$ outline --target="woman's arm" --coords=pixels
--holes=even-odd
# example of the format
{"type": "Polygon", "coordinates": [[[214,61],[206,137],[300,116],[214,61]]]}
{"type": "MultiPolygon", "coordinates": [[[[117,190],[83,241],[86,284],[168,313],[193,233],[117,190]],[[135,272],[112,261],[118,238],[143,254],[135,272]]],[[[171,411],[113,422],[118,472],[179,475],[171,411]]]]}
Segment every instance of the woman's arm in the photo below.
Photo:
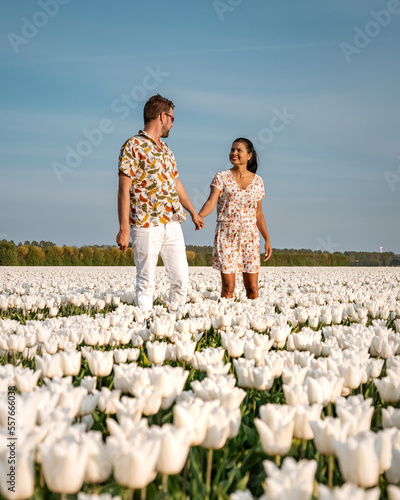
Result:
{"type": "Polygon", "coordinates": [[[272,249],[268,232],[265,220],[262,209],[262,202],[260,199],[257,203],[256,220],[257,227],[265,241],[265,252],[264,261],[268,260],[272,255],[272,249]]]}
{"type": "Polygon", "coordinates": [[[199,212],[199,215],[205,217],[211,213],[215,207],[221,191],[215,186],[211,186],[211,189],[210,194],[207,200],[199,212]]]}

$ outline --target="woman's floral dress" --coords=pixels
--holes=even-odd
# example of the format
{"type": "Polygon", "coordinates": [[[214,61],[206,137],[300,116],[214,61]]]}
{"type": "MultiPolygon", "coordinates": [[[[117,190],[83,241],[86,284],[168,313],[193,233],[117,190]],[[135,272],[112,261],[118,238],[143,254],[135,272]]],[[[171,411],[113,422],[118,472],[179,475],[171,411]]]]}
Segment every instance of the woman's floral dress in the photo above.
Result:
{"type": "Polygon", "coordinates": [[[244,189],[240,188],[234,178],[231,169],[217,173],[211,184],[221,191],[217,204],[217,221],[213,252],[213,268],[225,273],[235,273],[239,272],[250,273],[258,273],[260,266],[260,239],[256,222],[257,202],[265,197],[263,181],[260,176],[256,175],[251,183],[244,189]]]}

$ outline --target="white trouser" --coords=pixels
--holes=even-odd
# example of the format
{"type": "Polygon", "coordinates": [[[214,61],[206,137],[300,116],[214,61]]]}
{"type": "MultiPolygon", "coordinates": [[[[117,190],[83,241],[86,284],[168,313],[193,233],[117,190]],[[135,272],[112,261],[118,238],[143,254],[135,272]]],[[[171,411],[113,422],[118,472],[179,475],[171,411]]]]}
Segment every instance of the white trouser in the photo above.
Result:
{"type": "Polygon", "coordinates": [[[181,305],[185,303],[186,299],[188,283],[188,267],[182,230],[179,221],[153,227],[143,228],[134,226],[130,230],[136,269],[136,296],[135,305],[145,310],[150,310],[153,306],[153,300],[155,285],[155,272],[159,255],[161,255],[170,283],[169,298],[169,304],[181,305]]]}

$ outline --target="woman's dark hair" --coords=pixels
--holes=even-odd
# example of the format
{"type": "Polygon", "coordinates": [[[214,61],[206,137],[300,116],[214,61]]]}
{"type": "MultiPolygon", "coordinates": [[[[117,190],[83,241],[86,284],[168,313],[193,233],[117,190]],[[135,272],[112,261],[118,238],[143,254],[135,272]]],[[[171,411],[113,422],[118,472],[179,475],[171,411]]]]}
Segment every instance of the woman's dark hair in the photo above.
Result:
{"type": "Polygon", "coordinates": [[[247,164],[247,168],[250,172],[255,173],[256,173],[258,166],[257,158],[257,154],[254,148],[253,144],[249,139],[243,138],[238,138],[232,143],[240,142],[245,144],[247,149],[249,153],[253,153],[247,164]]]}

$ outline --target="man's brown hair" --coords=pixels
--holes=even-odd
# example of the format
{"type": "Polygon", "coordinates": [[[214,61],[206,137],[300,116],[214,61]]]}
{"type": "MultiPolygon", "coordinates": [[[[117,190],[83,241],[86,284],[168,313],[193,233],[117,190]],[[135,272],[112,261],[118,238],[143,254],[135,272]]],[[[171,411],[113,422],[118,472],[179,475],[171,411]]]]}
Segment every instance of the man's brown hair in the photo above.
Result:
{"type": "Polygon", "coordinates": [[[163,112],[168,113],[174,106],[173,102],[165,98],[158,94],[156,94],[150,98],[146,103],[143,110],[144,124],[145,124],[152,120],[156,118],[163,112]]]}

